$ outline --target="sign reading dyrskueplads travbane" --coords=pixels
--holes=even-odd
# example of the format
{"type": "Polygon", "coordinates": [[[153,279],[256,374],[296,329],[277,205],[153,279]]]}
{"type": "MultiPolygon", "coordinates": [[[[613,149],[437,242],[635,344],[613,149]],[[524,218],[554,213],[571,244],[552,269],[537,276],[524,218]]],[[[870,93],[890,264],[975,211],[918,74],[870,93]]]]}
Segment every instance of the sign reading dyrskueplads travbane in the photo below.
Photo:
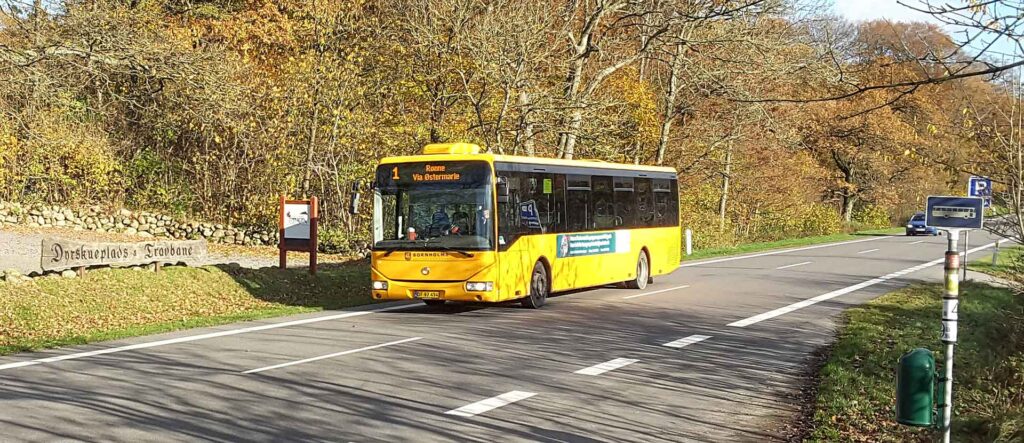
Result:
{"type": "Polygon", "coordinates": [[[88,243],[58,238],[43,238],[42,243],[41,266],[43,270],[59,270],[92,266],[128,266],[155,263],[173,263],[184,262],[190,264],[200,263],[205,257],[207,252],[207,244],[205,240],[167,241],[158,241],[123,243],[88,243]]]}

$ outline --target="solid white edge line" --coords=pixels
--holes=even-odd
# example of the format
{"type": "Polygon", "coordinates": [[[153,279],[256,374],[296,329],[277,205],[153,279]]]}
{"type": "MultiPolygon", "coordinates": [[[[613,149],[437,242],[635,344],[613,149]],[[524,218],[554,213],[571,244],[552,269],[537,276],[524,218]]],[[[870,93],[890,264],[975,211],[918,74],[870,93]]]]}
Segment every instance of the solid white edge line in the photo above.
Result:
{"type": "MultiPolygon", "coordinates": [[[[734,327],[745,327],[766,320],[783,315],[796,310],[833,298],[884,282],[910,273],[919,271],[932,266],[943,263],[945,258],[935,260],[869,280],[808,299],[803,300],[780,308],[727,324],[727,326],[734,327]]],[[[972,249],[966,253],[971,254],[992,247],[996,243],[992,243],[972,249]]]]}
{"type": "Polygon", "coordinates": [[[681,339],[676,340],[671,342],[665,343],[661,346],[664,346],[674,348],[682,348],[694,344],[698,343],[711,338],[711,336],[703,335],[692,335],[681,339]]]}
{"type": "Polygon", "coordinates": [[[636,359],[618,358],[612,360],[575,371],[574,374],[595,376],[633,364],[640,361],[636,359]]]}
{"type": "Polygon", "coordinates": [[[856,253],[858,254],[862,254],[874,252],[881,250],[877,248],[875,249],[871,249],[858,252],[856,253]]]}
{"type": "Polygon", "coordinates": [[[376,313],[408,308],[416,305],[410,304],[401,305],[361,311],[353,311],[330,315],[278,323],[274,323],[244,328],[221,331],[156,341],[70,354],[18,362],[0,365],[0,371],[10,369],[45,363],[50,363],[87,357],[156,347],[235,335],[300,325],[341,319],[376,313]]]}
{"type": "Polygon", "coordinates": [[[653,291],[645,293],[628,296],[623,297],[623,299],[631,299],[665,292],[680,289],[690,288],[690,285],[683,285],[680,286],[653,291]]]}
{"type": "Polygon", "coordinates": [[[774,269],[779,270],[786,269],[801,266],[813,263],[814,262],[808,261],[807,262],[803,262],[789,265],[781,266],[774,269]]]}
{"type": "Polygon", "coordinates": [[[531,397],[537,394],[535,393],[520,391],[510,391],[510,392],[483,400],[455,409],[445,412],[446,415],[451,415],[465,417],[470,417],[484,413],[531,397]]]}
{"type": "Polygon", "coordinates": [[[755,254],[739,256],[689,263],[680,264],[679,268],[697,266],[746,259],[768,256],[792,252],[797,252],[816,249],[852,244],[880,240],[895,237],[890,235],[835,243],[829,243],[799,248],[778,250],[755,254]]]}
{"type": "Polygon", "coordinates": [[[284,363],[263,367],[242,372],[244,374],[250,374],[301,364],[322,360],[365,351],[391,346],[422,339],[424,337],[413,337],[405,339],[374,345],[364,347],[315,357],[284,363]]]}

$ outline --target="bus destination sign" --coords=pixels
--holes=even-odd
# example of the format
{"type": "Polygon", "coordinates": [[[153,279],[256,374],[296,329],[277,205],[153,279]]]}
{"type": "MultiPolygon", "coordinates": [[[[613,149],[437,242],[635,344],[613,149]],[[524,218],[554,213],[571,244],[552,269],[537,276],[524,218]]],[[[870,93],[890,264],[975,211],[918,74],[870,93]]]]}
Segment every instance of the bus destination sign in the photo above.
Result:
{"type": "Polygon", "coordinates": [[[376,176],[376,185],[383,188],[413,184],[448,184],[481,185],[487,182],[490,175],[490,169],[486,163],[477,161],[471,162],[423,162],[392,164],[384,164],[378,168],[376,176]]]}

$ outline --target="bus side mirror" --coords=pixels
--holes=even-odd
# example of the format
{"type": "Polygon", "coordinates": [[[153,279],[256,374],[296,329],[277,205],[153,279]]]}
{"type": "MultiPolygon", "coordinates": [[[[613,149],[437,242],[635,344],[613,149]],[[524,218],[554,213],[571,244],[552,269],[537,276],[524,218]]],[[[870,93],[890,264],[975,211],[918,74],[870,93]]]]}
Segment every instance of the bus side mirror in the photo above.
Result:
{"type": "Polygon", "coordinates": [[[507,203],[509,200],[509,190],[508,186],[507,177],[499,176],[497,180],[496,188],[497,196],[497,201],[500,203],[507,203]]]}
{"type": "Polygon", "coordinates": [[[360,182],[355,180],[352,184],[352,191],[350,194],[350,199],[349,212],[352,216],[358,214],[358,208],[360,193],[359,195],[360,182]]]}

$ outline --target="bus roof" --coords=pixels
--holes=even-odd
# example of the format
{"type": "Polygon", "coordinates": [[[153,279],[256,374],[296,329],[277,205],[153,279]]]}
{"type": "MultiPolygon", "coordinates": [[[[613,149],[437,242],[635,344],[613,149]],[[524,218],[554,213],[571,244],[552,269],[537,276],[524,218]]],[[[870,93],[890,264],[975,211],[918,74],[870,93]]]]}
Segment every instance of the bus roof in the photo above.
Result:
{"type": "MultiPolygon", "coordinates": [[[[675,169],[670,167],[653,166],[606,162],[598,160],[571,160],[537,157],[515,156],[484,153],[466,152],[468,153],[445,153],[405,156],[387,157],[380,160],[380,164],[388,164],[412,162],[449,161],[485,161],[489,163],[501,162],[561,166],[570,167],[580,167],[625,170],[653,171],[660,172],[676,173],[675,169]]],[[[437,145],[427,145],[437,150],[437,145]]],[[[467,144],[453,144],[462,147],[467,144]]]]}

